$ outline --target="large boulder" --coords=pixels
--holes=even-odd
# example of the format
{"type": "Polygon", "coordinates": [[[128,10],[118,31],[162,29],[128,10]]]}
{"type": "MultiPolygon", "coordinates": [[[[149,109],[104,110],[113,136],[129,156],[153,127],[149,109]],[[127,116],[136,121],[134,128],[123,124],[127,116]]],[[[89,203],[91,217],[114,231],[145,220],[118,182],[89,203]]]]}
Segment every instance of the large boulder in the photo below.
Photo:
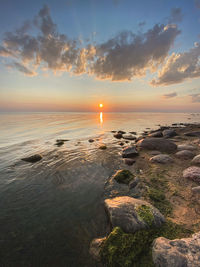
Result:
{"type": "Polygon", "coordinates": [[[125,158],[131,158],[137,156],[138,156],[138,152],[136,146],[132,146],[128,147],[125,147],[122,151],[122,157],[125,158]]]}
{"type": "Polygon", "coordinates": [[[200,232],[193,234],[191,238],[187,238],[171,240],[161,237],[158,238],[154,240],[152,251],[153,261],[156,267],[196,267],[200,266],[200,232]]]}
{"type": "Polygon", "coordinates": [[[145,229],[151,227],[160,227],[165,221],[164,216],[160,213],[158,209],[157,209],[147,202],[145,201],[126,196],[121,197],[117,197],[112,199],[105,199],[105,207],[108,214],[111,225],[114,227],[119,226],[125,233],[133,233],[141,229],[145,229]]]}
{"type": "Polygon", "coordinates": [[[195,155],[192,151],[188,150],[180,150],[182,151],[178,151],[175,155],[177,158],[182,159],[189,160],[187,159],[192,159],[194,156],[195,155]]]}
{"type": "Polygon", "coordinates": [[[189,179],[190,179],[199,183],[200,183],[200,167],[192,166],[188,168],[183,171],[183,177],[189,179]]]}
{"type": "Polygon", "coordinates": [[[173,129],[167,129],[162,132],[162,133],[165,138],[169,138],[173,137],[177,135],[176,131],[173,129]]]}
{"type": "Polygon", "coordinates": [[[196,165],[200,165],[200,154],[196,156],[195,156],[192,161],[192,164],[196,165]]]}
{"type": "Polygon", "coordinates": [[[178,151],[187,150],[189,150],[192,151],[197,149],[192,145],[188,145],[190,144],[186,145],[188,144],[181,144],[183,145],[178,145],[177,148],[178,151]]]}
{"type": "Polygon", "coordinates": [[[162,138],[146,138],[137,142],[137,146],[140,148],[150,150],[157,150],[162,152],[171,153],[175,152],[177,148],[177,145],[173,142],[169,140],[162,138]]]}
{"type": "Polygon", "coordinates": [[[166,164],[174,162],[173,161],[173,160],[169,155],[165,154],[158,154],[160,155],[156,155],[150,158],[150,161],[154,163],[166,164]]]}
{"type": "Polygon", "coordinates": [[[34,163],[41,160],[42,158],[42,156],[38,154],[34,154],[36,155],[33,155],[29,157],[22,158],[21,160],[32,163],[34,163]]]}

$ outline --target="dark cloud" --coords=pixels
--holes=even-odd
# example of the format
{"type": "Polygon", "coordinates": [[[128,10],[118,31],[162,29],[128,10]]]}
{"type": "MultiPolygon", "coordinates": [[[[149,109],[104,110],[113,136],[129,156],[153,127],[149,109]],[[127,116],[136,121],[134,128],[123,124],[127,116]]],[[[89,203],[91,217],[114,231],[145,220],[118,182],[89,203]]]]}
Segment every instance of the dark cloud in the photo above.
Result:
{"type": "Polygon", "coordinates": [[[178,93],[174,92],[172,93],[171,93],[163,95],[163,98],[167,99],[172,98],[177,96],[177,94],[178,93]]]}
{"type": "Polygon", "coordinates": [[[180,83],[187,79],[200,77],[200,60],[199,62],[200,54],[200,46],[196,45],[195,46],[187,52],[181,53],[178,54],[174,53],[170,56],[168,58],[162,68],[159,72],[158,74],[158,78],[152,80],[151,84],[156,86],[163,85],[168,85],[173,84],[180,83]]]}
{"type": "Polygon", "coordinates": [[[170,25],[157,24],[151,29],[144,33],[135,34],[131,32],[123,31],[113,38],[101,44],[93,46],[89,44],[84,48],[82,43],[77,40],[71,40],[65,34],[60,34],[55,23],[52,20],[48,6],[44,6],[39,12],[32,22],[26,22],[20,28],[15,31],[5,33],[3,44],[0,48],[0,55],[9,57],[15,59],[15,63],[11,63],[10,66],[14,67],[25,74],[32,76],[31,69],[35,75],[36,66],[54,71],[69,71],[77,75],[84,73],[94,75],[100,79],[108,79],[116,81],[130,80],[135,77],[145,75],[146,70],[155,71],[168,55],[169,51],[173,44],[176,37],[180,32],[174,24],[170,25]],[[32,31],[36,34],[30,34],[29,31],[32,27],[36,27],[37,30],[32,31]]]}
{"type": "Polygon", "coordinates": [[[182,21],[183,17],[183,16],[181,8],[172,8],[170,14],[169,18],[168,19],[168,23],[178,23],[182,21]]]}

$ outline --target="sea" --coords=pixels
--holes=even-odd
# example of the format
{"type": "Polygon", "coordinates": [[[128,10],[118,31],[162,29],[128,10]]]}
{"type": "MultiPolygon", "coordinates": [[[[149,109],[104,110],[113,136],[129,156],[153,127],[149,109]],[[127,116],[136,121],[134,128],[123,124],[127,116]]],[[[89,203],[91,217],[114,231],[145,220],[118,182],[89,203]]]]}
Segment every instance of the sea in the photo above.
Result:
{"type": "Polygon", "coordinates": [[[89,253],[90,242],[93,238],[105,236],[109,231],[108,223],[103,204],[104,196],[104,185],[107,179],[117,170],[123,167],[123,161],[120,156],[122,149],[117,139],[113,138],[113,131],[122,130],[128,132],[135,131],[138,137],[143,131],[150,129],[157,129],[160,125],[167,126],[177,123],[200,123],[200,114],[196,113],[108,113],[102,112],[98,113],[52,112],[28,112],[10,113],[0,112],[0,119],[0,258],[0,267],[52,267],[76,267],[80,266],[87,267],[99,266],[91,257],[89,253]],[[39,153],[43,159],[33,164],[20,159],[39,153]],[[56,139],[68,139],[61,147],[56,145],[56,139]],[[98,149],[101,144],[106,144],[107,150],[98,149]],[[91,138],[95,142],[88,142],[91,138]]]}

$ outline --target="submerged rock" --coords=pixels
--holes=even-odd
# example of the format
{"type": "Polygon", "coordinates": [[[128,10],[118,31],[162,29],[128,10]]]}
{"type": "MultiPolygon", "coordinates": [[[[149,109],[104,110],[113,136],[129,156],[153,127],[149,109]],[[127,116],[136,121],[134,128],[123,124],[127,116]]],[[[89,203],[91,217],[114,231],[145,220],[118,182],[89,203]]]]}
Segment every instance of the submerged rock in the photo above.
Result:
{"type": "Polygon", "coordinates": [[[36,154],[29,157],[23,158],[21,160],[32,163],[34,163],[41,160],[42,158],[42,156],[38,154],[36,154]]]}
{"type": "Polygon", "coordinates": [[[168,239],[163,237],[156,238],[153,244],[152,253],[154,263],[156,267],[198,267],[200,262],[200,232],[193,234],[191,238],[187,238],[171,240],[168,239]]]}
{"type": "Polygon", "coordinates": [[[138,152],[136,146],[131,146],[129,147],[125,147],[122,151],[122,157],[125,158],[131,158],[137,156],[138,156],[139,153],[138,152]]]}
{"type": "Polygon", "coordinates": [[[142,200],[137,199],[130,197],[124,196],[122,197],[118,197],[111,199],[106,199],[104,203],[105,203],[105,207],[108,213],[108,216],[112,227],[120,227],[124,232],[129,233],[133,233],[139,230],[148,228],[152,226],[159,227],[165,222],[164,216],[160,213],[158,209],[157,209],[147,202],[142,200]]]}
{"type": "Polygon", "coordinates": [[[189,150],[182,150],[178,152],[175,154],[176,157],[181,159],[185,159],[185,160],[193,158],[195,154],[191,151],[189,150]]]}
{"type": "Polygon", "coordinates": [[[188,168],[183,171],[183,177],[189,179],[190,179],[199,183],[200,183],[200,167],[192,166],[188,168]]]}
{"type": "Polygon", "coordinates": [[[196,156],[192,159],[191,163],[195,165],[200,165],[200,154],[196,156]]]}
{"type": "Polygon", "coordinates": [[[163,164],[172,163],[173,161],[173,159],[168,155],[164,154],[161,154],[154,156],[150,158],[150,161],[154,163],[158,163],[163,164]]]}
{"type": "Polygon", "coordinates": [[[140,148],[150,150],[157,150],[162,152],[171,153],[176,151],[177,147],[177,145],[171,141],[163,138],[146,138],[137,142],[137,146],[140,148]]]}

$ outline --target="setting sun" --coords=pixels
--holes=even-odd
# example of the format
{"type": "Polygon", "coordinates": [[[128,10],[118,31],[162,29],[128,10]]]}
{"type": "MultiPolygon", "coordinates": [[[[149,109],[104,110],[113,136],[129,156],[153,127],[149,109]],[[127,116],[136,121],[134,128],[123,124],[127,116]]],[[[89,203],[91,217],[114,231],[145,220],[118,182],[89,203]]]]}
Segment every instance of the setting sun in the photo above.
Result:
{"type": "Polygon", "coordinates": [[[103,108],[103,104],[102,103],[98,105],[100,106],[98,107],[103,108]]]}

